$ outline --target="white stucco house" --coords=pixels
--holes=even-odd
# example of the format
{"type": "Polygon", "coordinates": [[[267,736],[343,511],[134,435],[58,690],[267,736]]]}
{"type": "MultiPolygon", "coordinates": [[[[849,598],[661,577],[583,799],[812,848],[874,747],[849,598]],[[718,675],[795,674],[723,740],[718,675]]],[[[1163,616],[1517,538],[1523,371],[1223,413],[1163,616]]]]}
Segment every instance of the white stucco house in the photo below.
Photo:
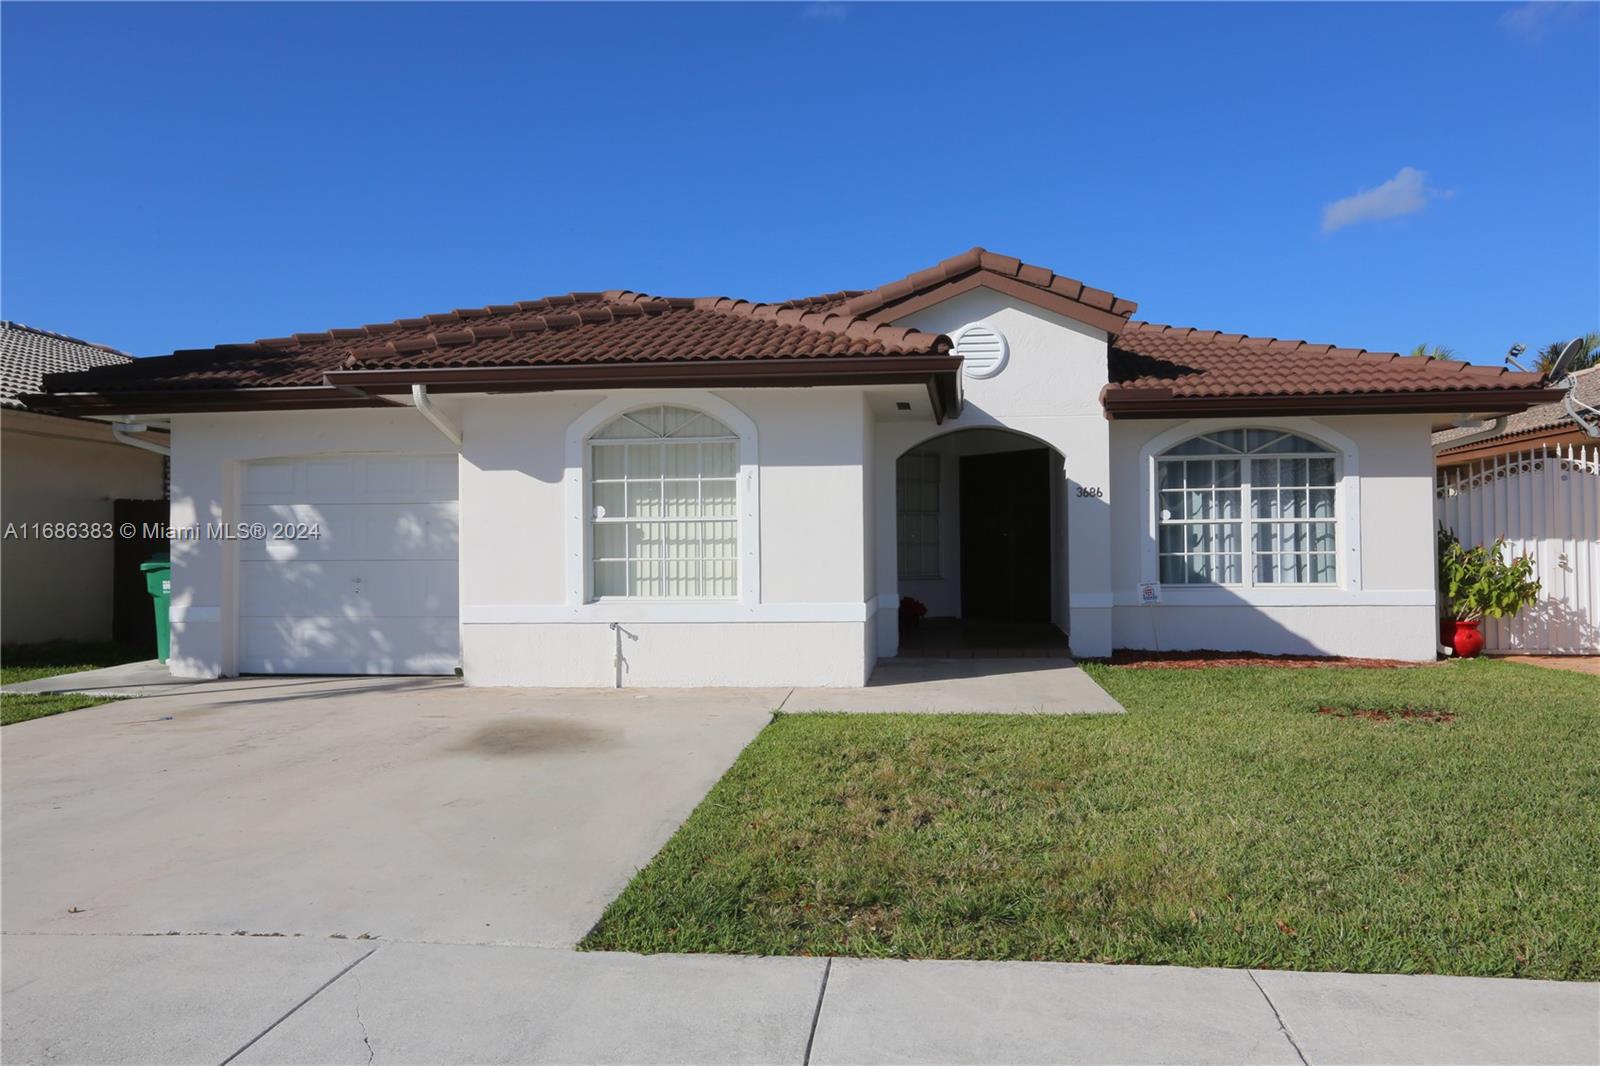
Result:
{"type": "Polygon", "coordinates": [[[1554,399],[1540,377],[1487,367],[1135,322],[1133,302],[1011,258],[976,249],[886,286],[771,304],[595,291],[165,356],[49,380],[36,408],[171,426],[174,673],[462,673],[477,685],[859,685],[900,646],[899,602],[915,596],[935,619],[1049,629],[1082,657],[1122,648],[1218,649],[1431,659],[1436,652],[1432,431],[1464,417],[1490,417],[1554,399]]]}

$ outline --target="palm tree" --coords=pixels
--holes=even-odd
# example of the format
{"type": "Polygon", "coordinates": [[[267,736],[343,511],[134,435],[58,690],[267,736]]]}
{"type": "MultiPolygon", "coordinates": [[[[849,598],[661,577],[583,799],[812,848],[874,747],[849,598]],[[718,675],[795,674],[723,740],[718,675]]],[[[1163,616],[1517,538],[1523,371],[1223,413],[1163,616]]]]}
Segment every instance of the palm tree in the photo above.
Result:
{"type": "MultiPolygon", "coordinates": [[[[1569,372],[1586,369],[1600,364],[1600,331],[1586,333],[1581,339],[1579,351],[1567,368],[1569,372]]],[[[1536,367],[1540,373],[1548,373],[1553,366],[1556,358],[1568,342],[1563,340],[1545,345],[1540,351],[1536,367]]]]}
{"type": "Polygon", "coordinates": [[[1453,349],[1440,345],[1417,344],[1408,354],[1413,357],[1420,357],[1430,359],[1451,359],[1454,355],[1453,349]]]}

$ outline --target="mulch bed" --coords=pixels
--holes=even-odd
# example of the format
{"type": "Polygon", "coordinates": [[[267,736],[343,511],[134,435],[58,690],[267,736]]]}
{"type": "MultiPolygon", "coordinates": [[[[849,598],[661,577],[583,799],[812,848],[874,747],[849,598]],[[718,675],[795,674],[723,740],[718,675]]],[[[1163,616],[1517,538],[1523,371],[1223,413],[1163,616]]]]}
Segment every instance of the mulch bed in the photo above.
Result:
{"type": "Polygon", "coordinates": [[[1135,668],[1188,669],[1234,666],[1270,666],[1292,668],[1408,668],[1435,664],[1400,660],[1293,655],[1272,655],[1242,652],[1225,652],[1209,650],[1164,652],[1128,649],[1113,651],[1109,660],[1100,660],[1114,665],[1135,668]]]}
{"type": "Polygon", "coordinates": [[[1342,718],[1356,718],[1384,722],[1396,719],[1425,721],[1431,723],[1446,724],[1454,721],[1456,717],[1455,712],[1436,710],[1423,710],[1407,707],[1393,709],[1369,708],[1348,708],[1321,706],[1316,710],[1318,715],[1342,718]]]}

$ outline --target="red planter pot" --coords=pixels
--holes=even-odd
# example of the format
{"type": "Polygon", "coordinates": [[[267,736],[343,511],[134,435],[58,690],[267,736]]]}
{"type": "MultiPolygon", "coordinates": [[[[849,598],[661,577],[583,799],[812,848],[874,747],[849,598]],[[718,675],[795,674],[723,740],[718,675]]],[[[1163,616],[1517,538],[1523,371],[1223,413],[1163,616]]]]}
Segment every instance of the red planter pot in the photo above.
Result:
{"type": "Polygon", "coordinates": [[[1483,649],[1485,641],[1480,629],[1481,620],[1464,620],[1445,623],[1452,629],[1447,642],[1458,658],[1471,658],[1479,656],[1483,649]]]}

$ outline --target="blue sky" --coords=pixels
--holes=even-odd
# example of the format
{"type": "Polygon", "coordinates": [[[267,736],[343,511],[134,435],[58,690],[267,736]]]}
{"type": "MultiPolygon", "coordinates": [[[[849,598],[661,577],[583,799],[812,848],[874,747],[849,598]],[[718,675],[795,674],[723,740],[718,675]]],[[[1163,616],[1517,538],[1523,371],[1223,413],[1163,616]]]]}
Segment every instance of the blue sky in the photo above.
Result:
{"type": "Polygon", "coordinates": [[[1479,361],[1600,326],[1600,14],[1596,5],[764,5],[114,5],[3,5],[2,315],[146,354],[598,287],[774,299],[884,283],[979,243],[1135,299],[1151,320],[1384,349],[1438,342],[1479,361]]]}

